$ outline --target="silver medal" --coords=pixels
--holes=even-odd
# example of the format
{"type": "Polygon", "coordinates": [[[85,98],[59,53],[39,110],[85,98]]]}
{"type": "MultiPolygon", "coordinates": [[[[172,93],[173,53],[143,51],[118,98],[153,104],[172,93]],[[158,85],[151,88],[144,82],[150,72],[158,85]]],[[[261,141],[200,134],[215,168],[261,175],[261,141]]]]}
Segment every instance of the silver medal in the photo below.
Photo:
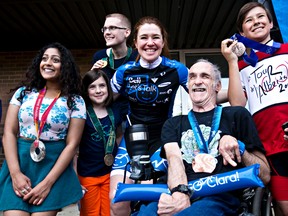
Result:
{"type": "Polygon", "coordinates": [[[245,48],[246,49],[244,44],[241,42],[237,42],[237,43],[232,49],[232,50],[238,57],[242,56],[245,52],[245,48]]]}
{"type": "Polygon", "coordinates": [[[33,161],[38,162],[42,161],[45,157],[46,152],[45,150],[45,146],[43,142],[39,140],[35,140],[31,145],[30,150],[30,155],[33,161]]]}

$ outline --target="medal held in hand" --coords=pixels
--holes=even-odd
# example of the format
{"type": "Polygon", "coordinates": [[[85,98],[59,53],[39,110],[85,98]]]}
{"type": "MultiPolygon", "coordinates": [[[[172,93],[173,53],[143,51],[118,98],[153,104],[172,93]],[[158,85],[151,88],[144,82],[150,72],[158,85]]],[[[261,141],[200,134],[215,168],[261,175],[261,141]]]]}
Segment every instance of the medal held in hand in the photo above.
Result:
{"type": "Polygon", "coordinates": [[[36,140],[31,144],[30,149],[30,155],[33,161],[38,162],[42,161],[45,157],[46,152],[44,143],[41,141],[37,139],[38,140],[36,140]]]}
{"type": "Polygon", "coordinates": [[[232,52],[236,54],[239,58],[241,56],[245,53],[245,49],[246,49],[244,44],[241,42],[237,42],[237,44],[232,48],[232,52]]]}
{"type": "Polygon", "coordinates": [[[103,64],[102,67],[103,68],[107,66],[108,65],[108,61],[107,58],[102,58],[104,59],[101,59],[103,64]]]}

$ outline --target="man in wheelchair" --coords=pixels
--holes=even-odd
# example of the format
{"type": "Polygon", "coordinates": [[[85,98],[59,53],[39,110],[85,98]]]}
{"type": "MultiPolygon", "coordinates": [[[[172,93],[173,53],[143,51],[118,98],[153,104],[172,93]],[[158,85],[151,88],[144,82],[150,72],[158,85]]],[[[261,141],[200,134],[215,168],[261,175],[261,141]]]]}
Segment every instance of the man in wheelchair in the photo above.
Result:
{"type": "Polygon", "coordinates": [[[221,75],[217,66],[204,59],[200,59],[189,69],[188,81],[189,95],[192,101],[193,107],[188,115],[177,116],[167,120],[162,129],[162,135],[163,147],[160,155],[168,160],[168,176],[167,183],[172,195],[163,193],[158,202],[154,202],[141,206],[137,216],[150,215],[148,216],[159,215],[200,215],[204,216],[209,215],[238,215],[238,210],[240,207],[240,201],[239,196],[243,190],[239,191],[221,192],[217,194],[194,199],[190,199],[192,192],[188,186],[188,182],[204,177],[234,170],[255,164],[260,164],[260,169],[259,176],[265,185],[270,181],[270,171],[267,160],[264,155],[264,149],[259,138],[250,113],[243,107],[223,107],[216,105],[216,97],[221,88],[221,75]]]}

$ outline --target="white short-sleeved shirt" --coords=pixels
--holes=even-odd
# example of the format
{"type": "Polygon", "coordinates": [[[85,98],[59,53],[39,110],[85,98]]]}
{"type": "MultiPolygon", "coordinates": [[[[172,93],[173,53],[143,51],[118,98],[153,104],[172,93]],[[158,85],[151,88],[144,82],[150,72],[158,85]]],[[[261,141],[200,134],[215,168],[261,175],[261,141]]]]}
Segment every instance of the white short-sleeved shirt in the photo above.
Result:
{"type": "MultiPolygon", "coordinates": [[[[71,109],[68,108],[67,103],[67,97],[59,97],[49,113],[45,124],[40,137],[41,140],[51,140],[55,141],[64,139],[66,138],[70,120],[71,118],[75,118],[86,119],[86,110],[85,103],[82,97],[78,95],[74,95],[73,100],[75,103],[71,109]]],[[[18,114],[19,124],[19,136],[34,139],[38,138],[37,137],[33,116],[34,105],[39,94],[39,92],[35,89],[25,95],[21,102],[16,99],[19,98],[20,94],[24,87],[20,87],[14,94],[10,102],[12,104],[20,107],[18,114]]],[[[46,98],[44,97],[40,108],[39,119],[41,119],[44,112],[54,99],[52,98],[46,98]]]]}

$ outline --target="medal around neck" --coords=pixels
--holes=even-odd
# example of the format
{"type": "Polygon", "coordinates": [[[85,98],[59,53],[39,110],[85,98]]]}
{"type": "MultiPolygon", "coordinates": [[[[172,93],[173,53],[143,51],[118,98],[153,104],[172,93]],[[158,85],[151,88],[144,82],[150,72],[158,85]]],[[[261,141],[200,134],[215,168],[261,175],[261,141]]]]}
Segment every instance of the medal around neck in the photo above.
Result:
{"type": "Polygon", "coordinates": [[[45,157],[46,153],[45,146],[43,142],[39,140],[36,140],[31,144],[30,149],[30,155],[33,161],[38,162],[42,161],[45,157]]]}
{"type": "Polygon", "coordinates": [[[114,161],[114,158],[112,154],[106,154],[104,157],[104,162],[106,166],[112,166],[114,161]]]}
{"type": "Polygon", "coordinates": [[[212,156],[213,155],[202,153],[200,153],[196,155],[192,163],[192,167],[195,173],[196,172],[202,172],[211,173],[215,170],[217,162],[217,159],[212,156]]]}
{"type": "Polygon", "coordinates": [[[237,42],[237,44],[232,48],[232,52],[236,54],[238,57],[242,56],[245,52],[246,47],[245,46],[242,42],[237,42]]]}

